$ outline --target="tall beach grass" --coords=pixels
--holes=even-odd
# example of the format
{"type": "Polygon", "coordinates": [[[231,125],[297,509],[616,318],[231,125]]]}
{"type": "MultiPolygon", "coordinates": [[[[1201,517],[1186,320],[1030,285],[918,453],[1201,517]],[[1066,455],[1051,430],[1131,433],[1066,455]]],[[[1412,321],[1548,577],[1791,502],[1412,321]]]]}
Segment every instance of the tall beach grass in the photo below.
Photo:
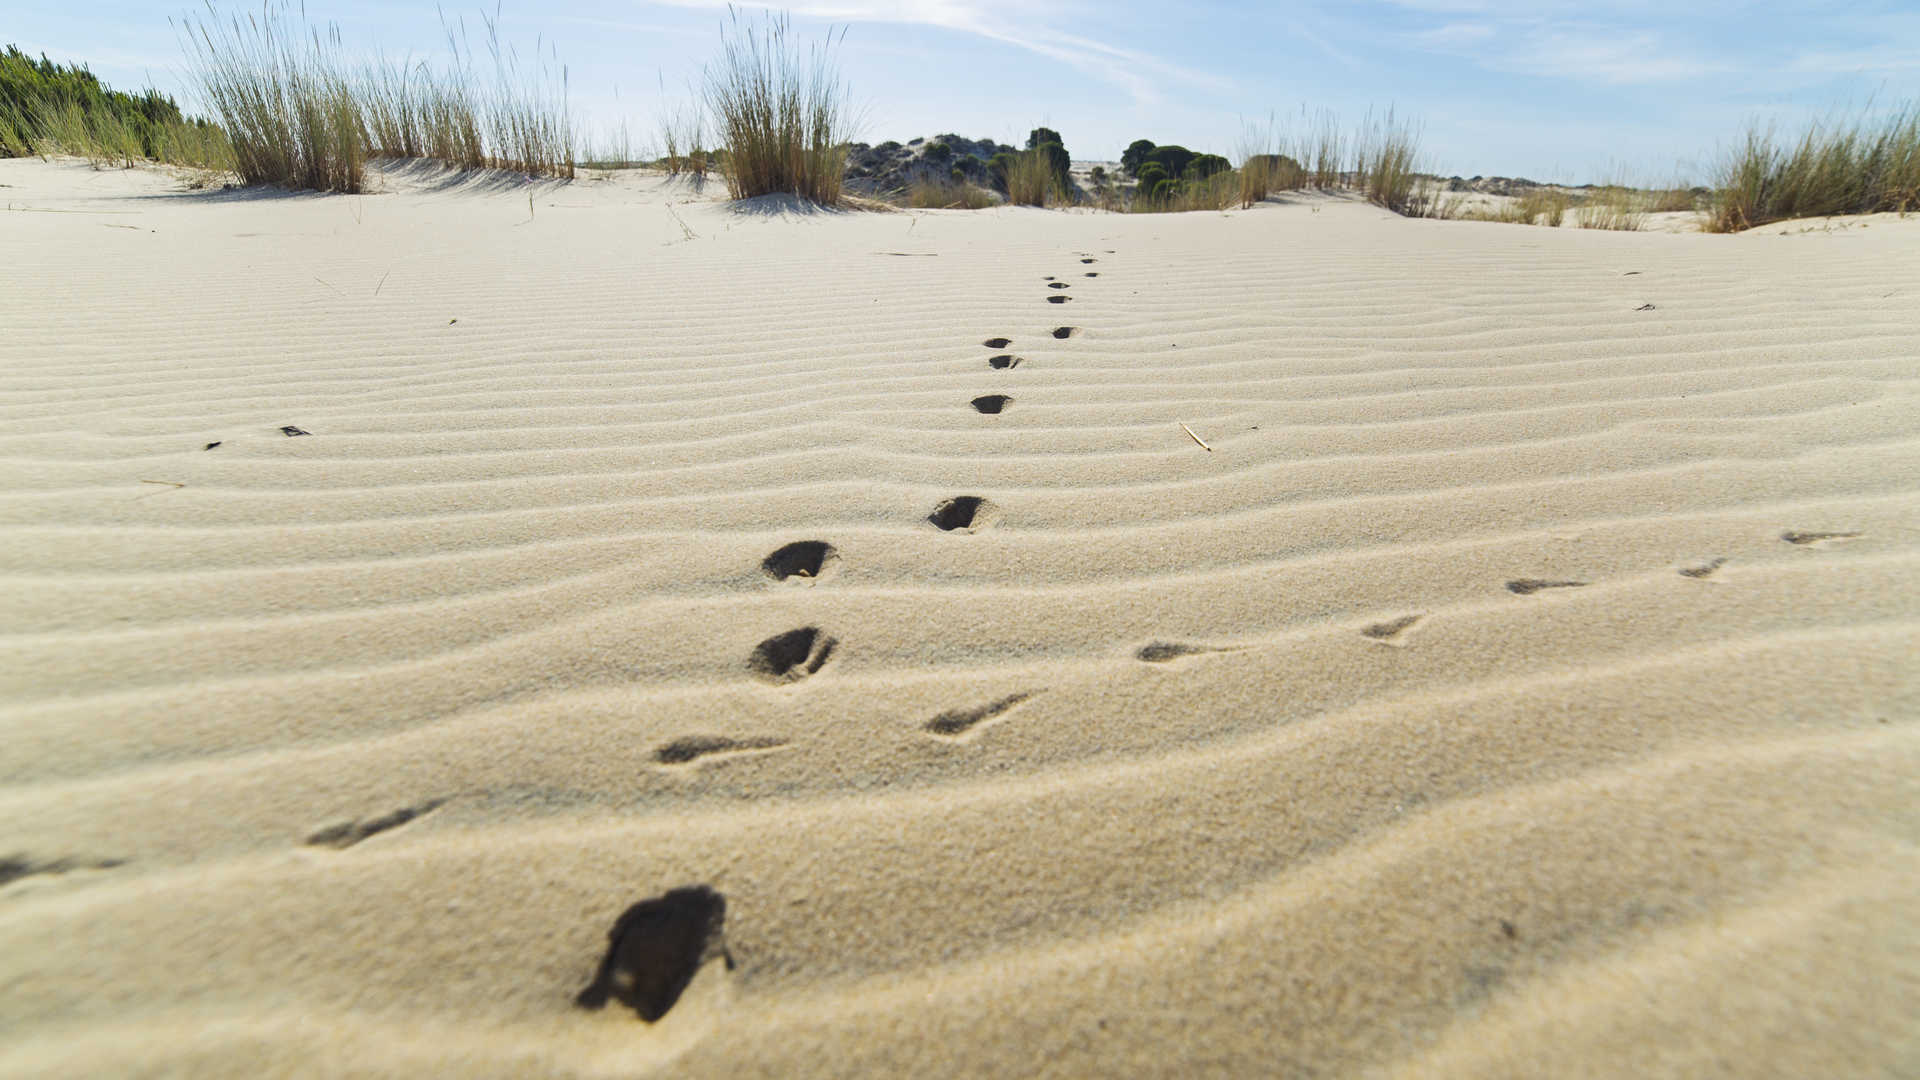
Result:
{"type": "Polygon", "coordinates": [[[705,104],[727,153],[726,179],[731,197],[741,199],[773,194],[790,194],[825,206],[842,202],[847,146],[854,122],[833,53],[836,41],[832,35],[802,55],[792,42],[789,18],[768,14],[758,24],[733,10],[721,57],[705,69],[705,104]]]}
{"type": "Polygon", "coordinates": [[[1732,232],[1791,218],[1920,209],[1920,102],[1909,102],[1873,118],[1834,119],[1811,124],[1798,138],[1783,144],[1772,129],[1752,128],[1720,167],[1707,225],[1709,231],[1732,232]]]}
{"type": "Polygon", "coordinates": [[[438,69],[425,61],[357,60],[347,52],[337,26],[317,27],[298,17],[288,0],[265,0],[259,11],[222,19],[210,0],[204,17],[185,16],[179,24],[194,76],[207,107],[215,113],[233,149],[233,167],[243,181],[342,192],[361,191],[369,158],[427,158],[461,168],[492,167],[566,179],[574,176],[574,139],[568,110],[566,70],[548,53],[524,68],[515,49],[500,42],[497,21],[483,15],[492,78],[482,76],[462,22],[447,28],[450,58],[438,69]]]}

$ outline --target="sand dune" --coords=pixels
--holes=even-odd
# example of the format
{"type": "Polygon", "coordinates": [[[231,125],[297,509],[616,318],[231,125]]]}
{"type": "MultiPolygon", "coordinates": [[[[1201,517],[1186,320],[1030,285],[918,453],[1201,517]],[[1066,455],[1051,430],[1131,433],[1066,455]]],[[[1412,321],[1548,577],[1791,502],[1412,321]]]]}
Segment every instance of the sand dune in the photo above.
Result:
{"type": "Polygon", "coordinates": [[[367,198],[182,191],[160,174],[5,160],[0,467],[0,1072],[9,1075],[675,1075],[1890,1076],[1919,1072],[1920,898],[1920,305],[1920,223],[1879,215],[1820,233],[1626,234],[1403,219],[1341,198],[1295,197],[1240,213],[1130,216],[1050,211],[817,213],[775,199],[741,206],[640,173],[558,186],[441,181],[409,171],[367,198]],[[691,885],[725,897],[715,936],[660,907],[622,941],[692,977],[655,1023],[621,1002],[577,1007],[630,906],[691,885]]]}

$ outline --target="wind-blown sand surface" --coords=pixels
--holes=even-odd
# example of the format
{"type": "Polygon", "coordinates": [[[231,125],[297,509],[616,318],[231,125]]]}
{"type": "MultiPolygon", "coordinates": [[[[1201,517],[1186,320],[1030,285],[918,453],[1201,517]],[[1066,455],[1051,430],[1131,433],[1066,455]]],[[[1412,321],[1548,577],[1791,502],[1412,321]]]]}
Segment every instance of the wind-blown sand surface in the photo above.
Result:
{"type": "Polygon", "coordinates": [[[1731,236],[1604,233],[1400,219],[1351,201],[1304,197],[1235,214],[799,213],[775,200],[738,209],[646,176],[533,188],[392,174],[385,196],[184,193],[158,175],[0,161],[0,350],[0,1073],[11,1075],[1491,1075],[1914,1075],[1920,1050],[1920,220],[1731,236]],[[662,1020],[576,1007],[628,906],[694,884],[724,895],[724,940],[662,1020]],[[957,496],[981,497],[970,528],[937,529],[928,516],[957,496]]]}

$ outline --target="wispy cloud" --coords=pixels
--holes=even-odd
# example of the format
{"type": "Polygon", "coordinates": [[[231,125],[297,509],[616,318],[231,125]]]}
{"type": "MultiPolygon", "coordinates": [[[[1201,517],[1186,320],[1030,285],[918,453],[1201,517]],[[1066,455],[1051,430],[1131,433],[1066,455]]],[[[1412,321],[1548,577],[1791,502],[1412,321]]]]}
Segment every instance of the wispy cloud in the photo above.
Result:
{"type": "MultiPolygon", "coordinates": [[[[1230,85],[1230,79],[1177,65],[1139,50],[1122,47],[1061,29],[1045,19],[1046,5],[1008,0],[909,0],[891,4],[875,0],[840,0],[836,2],[800,3],[785,9],[798,16],[851,24],[865,22],[927,26],[972,35],[1037,54],[1124,89],[1137,104],[1155,103],[1161,99],[1160,88],[1169,82],[1217,91],[1230,85]]],[[[728,6],[726,0],[665,0],[678,6],[716,9],[728,6]]]]}

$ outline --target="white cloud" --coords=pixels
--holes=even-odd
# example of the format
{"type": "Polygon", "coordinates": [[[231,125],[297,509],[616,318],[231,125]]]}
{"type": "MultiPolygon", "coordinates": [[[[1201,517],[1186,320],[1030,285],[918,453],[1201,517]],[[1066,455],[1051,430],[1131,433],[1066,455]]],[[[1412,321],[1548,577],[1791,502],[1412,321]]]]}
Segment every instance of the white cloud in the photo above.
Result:
{"type": "MultiPolygon", "coordinates": [[[[1217,90],[1230,85],[1227,79],[1166,62],[1150,55],[1061,30],[1033,18],[1042,5],[1011,0],[911,0],[889,3],[876,0],[840,0],[833,2],[795,4],[784,9],[796,15],[839,23],[874,22],[927,26],[973,35],[1031,52],[1073,67],[1093,77],[1124,88],[1137,104],[1159,101],[1158,84],[1167,80],[1217,90]]],[[[727,0],[664,0],[677,6],[716,8],[729,7],[727,0]]]]}

